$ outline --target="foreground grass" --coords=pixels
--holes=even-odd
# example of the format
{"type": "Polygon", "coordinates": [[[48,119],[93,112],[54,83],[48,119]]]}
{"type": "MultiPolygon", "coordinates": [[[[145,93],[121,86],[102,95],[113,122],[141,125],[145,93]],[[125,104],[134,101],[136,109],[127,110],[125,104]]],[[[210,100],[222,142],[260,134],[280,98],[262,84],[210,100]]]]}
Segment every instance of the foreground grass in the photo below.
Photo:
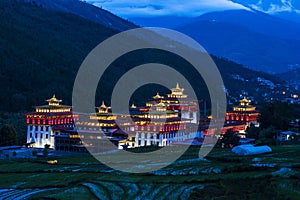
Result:
{"type": "Polygon", "coordinates": [[[176,198],[181,197],[193,199],[201,198],[206,199],[216,198],[225,199],[231,198],[236,199],[297,199],[300,194],[300,155],[299,146],[289,146],[280,146],[272,147],[273,152],[269,154],[243,157],[235,155],[228,149],[215,149],[204,159],[197,159],[198,153],[198,148],[190,148],[180,159],[169,166],[156,172],[141,174],[132,174],[115,171],[100,163],[93,157],[88,155],[84,155],[50,158],[59,160],[57,165],[50,165],[46,163],[46,159],[20,159],[0,162],[0,188],[14,188],[19,190],[30,189],[53,188],[55,192],[47,191],[31,195],[31,198],[36,199],[48,198],[57,199],[88,199],[96,199],[101,197],[101,199],[114,199],[124,197],[128,199],[133,199],[142,197],[159,199],[168,198],[176,198]],[[273,175],[282,168],[289,168],[292,172],[290,176],[273,175]]]}

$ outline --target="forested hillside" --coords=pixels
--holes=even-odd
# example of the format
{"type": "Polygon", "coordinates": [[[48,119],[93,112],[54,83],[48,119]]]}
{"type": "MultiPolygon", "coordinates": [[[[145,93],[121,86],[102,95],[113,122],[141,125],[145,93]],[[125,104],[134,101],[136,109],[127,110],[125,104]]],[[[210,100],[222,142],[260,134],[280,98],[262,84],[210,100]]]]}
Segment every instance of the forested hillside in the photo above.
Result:
{"type": "MultiPolygon", "coordinates": [[[[78,69],[80,65],[89,52],[98,44],[110,36],[117,33],[117,31],[87,20],[72,14],[50,10],[30,3],[23,3],[14,0],[10,1],[0,0],[0,58],[1,62],[0,75],[1,83],[0,90],[2,97],[0,100],[0,111],[17,112],[30,111],[32,106],[43,104],[45,99],[51,96],[55,93],[58,97],[63,99],[65,104],[71,104],[71,94],[74,80],[78,69]]],[[[251,95],[259,97],[263,93],[268,92],[268,87],[261,86],[261,91],[258,92],[255,90],[260,83],[256,81],[256,77],[263,77],[277,83],[281,82],[274,77],[261,73],[255,72],[235,63],[218,58],[214,58],[222,74],[227,88],[232,96],[239,95],[241,91],[246,89],[251,95]],[[242,76],[241,80],[233,79],[237,75],[242,76]]],[[[165,59],[165,55],[160,52],[137,52],[138,55],[131,54],[124,58],[116,61],[111,69],[111,73],[105,80],[100,89],[101,91],[98,96],[100,100],[109,98],[109,90],[126,70],[137,64],[141,64],[155,61],[170,65],[176,68],[183,70],[187,75],[191,74],[186,67],[186,62],[178,58],[174,58],[165,59]]],[[[152,94],[139,94],[141,102],[153,95],[152,94]]],[[[199,90],[205,90],[204,86],[198,85],[199,90]]],[[[193,79],[193,75],[189,78],[193,79]]],[[[155,95],[155,88],[153,92],[155,95]]]]}

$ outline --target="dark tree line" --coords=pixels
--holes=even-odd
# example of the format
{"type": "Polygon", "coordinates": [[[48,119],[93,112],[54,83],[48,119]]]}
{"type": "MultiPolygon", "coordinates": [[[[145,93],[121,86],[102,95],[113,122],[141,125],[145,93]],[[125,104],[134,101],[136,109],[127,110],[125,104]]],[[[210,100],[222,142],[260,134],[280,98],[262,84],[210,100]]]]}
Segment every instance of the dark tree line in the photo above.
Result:
{"type": "Polygon", "coordinates": [[[259,121],[261,124],[261,128],[263,129],[268,128],[272,125],[276,130],[285,131],[289,129],[291,120],[292,121],[294,121],[300,117],[300,105],[280,102],[271,102],[263,104],[260,108],[260,112],[259,121]]]}
{"type": "Polygon", "coordinates": [[[17,143],[17,134],[15,130],[12,126],[8,125],[5,125],[1,128],[0,133],[0,146],[7,146],[16,145],[17,143]]]}
{"type": "Polygon", "coordinates": [[[228,129],[230,130],[227,130],[225,134],[222,135],[220,140],[218,142],[218,146],[222,147],[223,148],[231,148],[238,145],[239,143],[240,138],[236,132],[235,133],[232,129],[228,129]]]}
{"type": "MultiPolygon", "coordinates": [[[[260,106],[260,114],[259,119],[260,127],[256,127],[252,124],[247,128],[246,133],[248,138],[252,138],[256,139],[256,145],[273,145],[278,143],[277,136],[281,131],[292,130],[291,123],[296,121],[300,116],[300,106],[296,104],[293,104],[281,102],[269,102],[260,106]]],[[[297,139],[297,135],[293,138],[297,139]]]]}

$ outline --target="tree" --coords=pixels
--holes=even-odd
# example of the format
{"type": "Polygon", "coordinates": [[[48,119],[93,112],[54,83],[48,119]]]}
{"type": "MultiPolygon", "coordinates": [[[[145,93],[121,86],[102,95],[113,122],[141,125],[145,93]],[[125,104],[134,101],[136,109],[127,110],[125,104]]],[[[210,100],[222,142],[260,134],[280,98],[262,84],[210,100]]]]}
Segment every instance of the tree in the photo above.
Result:
{"type": "Polygon", "coordinates": [[[49,152],[47,148],[44,148],[42,152],[44,157],[47,157],[49,152]]]}
{"type": "Polygon", "coordinates": [[[222,147],[228,147],[233,148],[231,147],[235,146],[239,144],[240,137],[231,129],[229,129],[223,136],[221,140],[222,147]]]}
{"type": "Polygon", "coordinates": [[[49,146],[49,144],[45,144],[44,147],[43,152],[42,152],[44,157],[47,157],[49,153],[50,144],[49,146]]]}
{"type": "Polygon", "coordinates": [[[253,123],[251,123],[250,126],[248,126],[245,132],[246,132],[247,139],[248,138],[253,138],[257,140],[259,137],[259,133],[261,129],[259,127],[255,127],[253,123]]]}
{"type": "Polygon", "coordinates": [[[290,104],[286,103],[278,102],[269,102],[267,103],[261,107],[260,112],[259,121],[261,124],[261,128],[264,129],[268,128],[268,127],[272,126],[277,130],[285,131],[288,130],[290,121],[291,121],[299,117],[299,113],[300,109],[299,105],[290,104]]]}
{"type": "Polygon", "coordinates": [[[0,133],[0,146],[5,146],[16,145],[17,141],[17,135],[15,129],[11,126],[9,125],[5,125],[1,128],[0,133]]]}
{"type": "Polygon", "coordinates": [[[38,154],[37,150],[34,149],[32,152],[32,156],[37,156],[37,152],[38,154]]]}
{"type": "Polygon", "coordinates": [[[260,131],[259,133],[259,137],[257,141],[257,144],[260,145],[272,145],[276,144],[275,137],[276,131],[274,127],[272,126],[269,127],[260,131]]]}

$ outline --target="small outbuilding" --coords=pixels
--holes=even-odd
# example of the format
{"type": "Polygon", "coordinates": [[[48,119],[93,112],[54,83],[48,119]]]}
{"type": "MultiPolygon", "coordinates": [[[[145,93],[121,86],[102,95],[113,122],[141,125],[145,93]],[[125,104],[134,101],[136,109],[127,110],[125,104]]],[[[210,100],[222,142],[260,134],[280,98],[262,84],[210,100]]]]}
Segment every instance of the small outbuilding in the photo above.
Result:
{"type": "Polygon", "coordinates": [[[256,146],[249,144],[245,145],[240,145],[233,148],[232,151],[233,152],[239,155],[253,155],[267,153],[272,152],[272,149],[268,146],[256,146]]]}
{"type": "Polygon", "coordinates": [[[278,138],[279,141],[286,142],[284,141],[289,141],[291,140],[293,135],[298,135],[300,134],[290,131],[286,131],[284,132],[280,132],[280,133],[277,138],[278,138]]]}

